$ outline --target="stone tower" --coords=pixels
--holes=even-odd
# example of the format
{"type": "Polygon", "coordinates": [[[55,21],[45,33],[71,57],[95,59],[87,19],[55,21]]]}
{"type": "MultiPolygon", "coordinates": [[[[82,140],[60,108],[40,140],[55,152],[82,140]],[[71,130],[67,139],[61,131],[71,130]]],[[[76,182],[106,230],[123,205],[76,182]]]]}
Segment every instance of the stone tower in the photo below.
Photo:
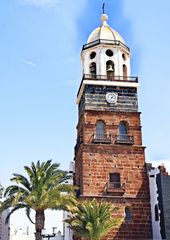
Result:
{"type": "Polygon", "coordinates": [[[111,231],[106,239],[129,239],[133,240],[140,239],[152,239],[151,222],[148,178],[145,166],[145,148],[142,144],[140,113],[138,110],[138,103],[137,90],[139,85],[137,77],[132,77],[130,73],[130,50],[126,45],[122,37],[107,24],[108,16],[105,14],[101,14],[101,26],[94,30],[90,35],[87,42],[83,47],[81,55],[83,76],[80,85],[77,96],[78,111],[77,142],[75,148],[75,175],[74,182],[79,188],[77,194],[80,198],[87,199],[97,198],[97,199],[111,202],[120,209],[115,213],[115,217],[117,216],[122,217],[123,221],[120,227],[111,231]]]}

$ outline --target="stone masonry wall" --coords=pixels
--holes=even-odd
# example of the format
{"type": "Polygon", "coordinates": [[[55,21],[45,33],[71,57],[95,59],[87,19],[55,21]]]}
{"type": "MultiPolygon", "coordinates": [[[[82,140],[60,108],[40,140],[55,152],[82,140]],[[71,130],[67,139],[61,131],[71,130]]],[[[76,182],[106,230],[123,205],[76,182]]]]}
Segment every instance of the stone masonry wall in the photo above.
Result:
{"type": "Polygon", "coordinates": [[[118,240],[116,239],[125,240],[125,239],[138,240],[151,239],[152,236],[149,191],[148,179],[145,166],[145,155],[144,153],[145,147],[142,146],[142,141],[140,119],[140,113],[136,112],[118,112],[104,111],[89,111],[87,110],[80,116],[77,128],[77,143],[75,149],[75,185],[80,186],[80,190],[79,195],[81,199],[87,198],[88,199],[96,198],[100,200],[110,201],[120,210],[115,213],[115,217],[122,217],[122,223],[117,229],[113,229],[103,240],[118,240]],[[111,141],[107,143],[93,143],[93,134],[95,133],[96,121],[103,120],[106,126],[106,131],[111,137],[111,141]],[[118,133],[118,126],[121,121],[126,122],[128,130],[128,134],[134,136],[134,143],[130,144],[117,144],[115,141],[115,137],[118,133]],[[106,186],[109,181],[109,173],[120,173],[120,182],[124,184],[124,191],[117,195],[113,192],[109,193],[106,186]],[[129,221],[124,221],[125,211],[125,207],[129,206],[133,218],[129,221]]]}
{"type": "Polygon", "coordinates": [[[148,180],[146,172],[143,153],[145,149],[139,148],[135,148],[131,149],[129,146],[125,147],[122,146],[121,151],[119,146],[110,146],[103,144],[100,146],[96,146],[94,150],[93,145],[87,145],[82,147],[83,154],[81,159],[83,180],[83,186],[82,190],[83,195],[94,196],[98,196],[105,195],[105,190],[106,184],[109,180],[109,173],[119,173],[121,182],[125,184],[125,191],[124,196],[133,197],[148,197],[149,193],[148,192],[148,180]]]}
{"type": "MultiPolygon", "coordinates": [[[[117,210],[113,212],[113,218],[121,220],[119,225],[117,227],[113,227],[109,233],[101,239],[104,240],[151,240],[152,238],[151,224],[150,209],[150,204],[148,203],[148,199],[126,198],[100,198],[102,197],[96,199],[99,201],[107,201],[112,203],[113,205],[117,210]],[[127,207],[131,210],[132,218],[131,220],[125,220],[125,207],[127,207]]],[[[86,199],[94,199],[91,197],[83,197],[82,195],[81,200],[86,199]]],[[[74,238],[76,240],[84,240],[81,238],[77,238],[75,235],[74,238]]]]}
{"type": "Polygon", "coordinates": [[[112,111],[137,112],[138,110],[138,106],[137,93],[136,88],[114,87],[108,86],[110,87],[104,86],[98,86],[86,85],[84,94],[81,99],[79,106],[79,117],[85,110],[112,111]],[[107,92],[112,92],[117,93],[118,98],[116,104],[111,104],[106,101],[106,93],[109,93],[107,92]]]}
{"type": "Polygon", "coordinates": [[[85,114],[84,114],[80,117],[78,126],[77,127],[77,132],[78,138],[80,135],[84,143],[91,143],[94,132],[95,134],[96,122],[99,120],[105,121],[104,122],[106,126],[106,132],[112,136],[113,144],[114,142],[114,137],[119,134],[118,133],[118,127],[120,122],[122,121],[126,123],[127,125],[128,131],[128,135],[130,135],[134,137],[134,145],[142,145],[141,127],[140,122],[140,113],[136,112],[137,113],[125,112],[116,112],[114,115],[112,112],[98,111],[86,111],[85,114]]]}

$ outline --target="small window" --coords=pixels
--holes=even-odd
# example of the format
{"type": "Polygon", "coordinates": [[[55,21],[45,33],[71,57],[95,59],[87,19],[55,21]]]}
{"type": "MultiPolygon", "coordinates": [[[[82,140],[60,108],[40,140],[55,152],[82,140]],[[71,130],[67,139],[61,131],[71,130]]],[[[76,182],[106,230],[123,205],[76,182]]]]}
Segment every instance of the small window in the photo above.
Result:
{"type": "Polygon", "coordinates": [[[154,175],[150,175],[150,178],[154,178],[156,176],[154,175]]]}
{"type": "Polygon", "coordinates": [[[155,221],[159,221],[159,216],[158,205],[156,203],[155,208],[155,221]]]}
{"type": "Polygon", "coordinates": [[[118,173],[110,173],[109,175],[109,179],[110,185],[114,188],[120,188],[121,187],[120,180],[120,174],[118,173]]]}
{"type": "Polygon", "coordinates": [[[110,57],[114,56],[113,55],[113,51],[109,49],[107,50],[106,51],[106,55],[110,57]]]}
{"type": "Polygon", "coordinates": [[[132,218],[131,211],[129,207],[125,207],[125,221],[129,221],[133,219],[132,218]]]}
{"type": "Polygon", "coordinates": [[[127,135],[127,127],[125,123],[123,122],[122,121],[119,125],[119,134],[122,135],[127,135]]]}
{"type": "Polygon", "coordinates": [[[105,123],[103,121],[99,120],[98,122],[97,120],[96,127],[96,135],[97,139],[104,139],[106,134],[105,129],[105,123]]]}
{"type": "Polygon", "coordinates": [[[124,122],[120,122],[119,127],[119,132],[118,139],[121,140],[128,141],[128,133],[127,126],[124,122]]]}
{"type": "Polygon", "coordinates": [[[126,60],[126,56],[123,52],[122,57],[124,61],[126,60]]]}
{"type": "Polygon", "coordinates": [[[90,53],[90,59],[94,59],[96,56],[96,51],[95,53],[94,51],[90,53]]]}

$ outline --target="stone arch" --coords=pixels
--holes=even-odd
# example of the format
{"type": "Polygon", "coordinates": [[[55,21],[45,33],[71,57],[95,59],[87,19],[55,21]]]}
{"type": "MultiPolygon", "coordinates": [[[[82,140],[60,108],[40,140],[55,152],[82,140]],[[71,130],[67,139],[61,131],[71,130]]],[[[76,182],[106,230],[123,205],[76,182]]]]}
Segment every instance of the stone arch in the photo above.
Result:
{"type": "Polygon", "coordinates": [[[132,220],[132,215],[131,210],[129,206],[126,206],[125,209],[125,221],[129,221],[132,220]]]}
{"type": "Polygon", "coordinates": [[[96,125],[96,137],[99,139],[105,138],[106,133],[106,129],[105,122],[102,120],[97,120],[96,125]]]}
{"type": "Polygon", "coordinates": [[[89,67],[89,71],[91,76],[95,77],[96,75],[96,63],[94,62],[92,62],[89,67]]]}
{"type": "Polygon", "coordinates": [[[126,80],[127,76],[127,67],[124,63],[123,65],[123,76],[126,80]]]}
{"type": "Polygon", "coordinates": [[[128,133],[128,123],[125,121],[121,121],[119,124],[119,130],[118,128],[119,132],[119,135],[127,135],[128,133]]]}
{"type": "Polygon", "coordinates": [[[115,70],[114,62],[110,60],[109,59],[106,63],[106,74],[109,79],[110,79],[114,78],[114,74],[115,70]]]}

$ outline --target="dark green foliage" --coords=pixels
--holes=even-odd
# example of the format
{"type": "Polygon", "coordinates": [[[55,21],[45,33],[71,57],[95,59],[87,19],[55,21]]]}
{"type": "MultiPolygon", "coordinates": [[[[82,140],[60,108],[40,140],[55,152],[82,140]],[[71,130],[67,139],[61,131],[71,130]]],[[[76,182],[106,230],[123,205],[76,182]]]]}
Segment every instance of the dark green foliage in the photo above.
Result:
{"type": "Polygon", "coordinates": [[[116,227],[120,223],[120,219],[114,219],[112,213],[116,210],[112,205],[111,203],[100,201],[102,202],[99,202],[95,199],[91,200],[93,201],[88,201],[78,202],[76,206],[71,210],[71,216],[70,218],[65,220],[66,222],[70,224],[70,226],[78,236],[84,237],[85,239],[92,240],[98,240],[109,232],[114,226],[116,227]]]}
{"type": "Polygon", "coordinates": [[[1,212],[6,209],[11,208],[11,211],[6,220],[8,221],[11,214],[17,210],[24,208],[26,210],[26,214],[32,223],[33,223],[30,217],[30,213],[31,209],[35,210],[35,223],[36,235],[35,233],[36,240],[40,240],[40,232],[44,227],[44,223],[45,219],[44,212],[47,209],[65,209],[70,203],[70,199],[74,198],[74,190],[73,186],[64,184],[63,181],[69,178],[66,172],[59,170],[59,164],[56,163],[52,164],[52,160],[48,160],[48,161],[40,163],[40,161],[31,164],[31,167],[25,166],[24,169],[27,175],[27,177],[20,174],[13,174],[14,177],[10,180],[16,184],[11,186],[7,187],[4,193],[5,200],[2,203],[0,209],[1,212]]]}

